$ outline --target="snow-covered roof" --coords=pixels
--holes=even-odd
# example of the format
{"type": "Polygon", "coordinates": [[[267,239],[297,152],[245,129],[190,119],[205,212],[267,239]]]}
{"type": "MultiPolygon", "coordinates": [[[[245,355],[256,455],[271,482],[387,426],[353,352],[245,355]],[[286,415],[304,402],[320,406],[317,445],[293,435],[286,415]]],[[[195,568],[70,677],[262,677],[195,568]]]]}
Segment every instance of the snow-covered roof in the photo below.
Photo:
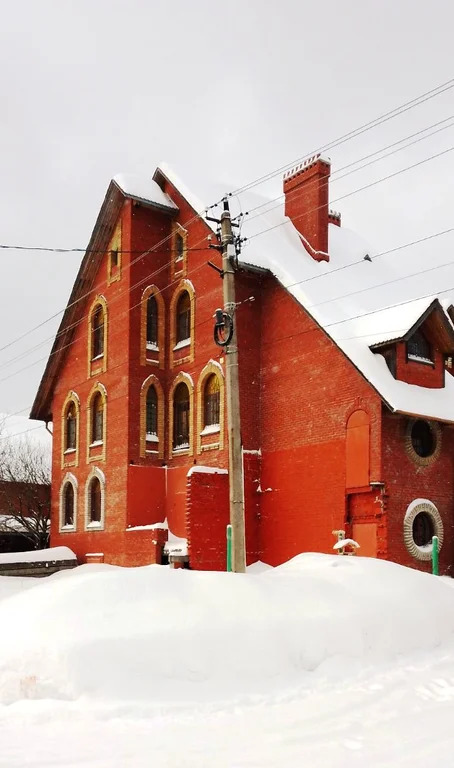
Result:
{"type": "Polygon", "coordinates": [[[129,174],[118,174],[113,177],[113,181],[128,197],[132,197],[143,201],[147,203],[174,210],[177,210],[177,207],[168,194],[164,193],[157,183],[151,177],[129,174]]]}
{"type": "MultiPolygon", "coordinates": [[[[270,270],[336,343],[394,411],[454,422],[454,377],[446,375],[445,388],[434,390],[395,380],[382,355],[370,351],[371,345],[400,337],[410,329],[431,303],[439,290],[444,294],[446,285],[453,285],[453,274],[447,284],[446,271],[439,270],[437,282],[417,273],[434,265],[434,254],[425,243],[412,248],[412,266],[392,253],[377,255],[367,242],[349,229],[329,223],[328,248],[330,260],[317,262],[308,254],[294,225],[283,213],[283,205],[271,209],[265,205],[258,216],[247,217],[242,233],[248,237],[242,252],[242,262],[270,270]]],[[[263,198],[249,197],[243,210],[263,204],[263,198]]]]}
{"type": "Polygon", "coordinates": [[[199,214],[204,220],[208,227],[215,232],[215,228],[211,222],[206,220],[206,215],[207,207],[198,197],[195,193],[186,186],[174,171],[167,163],[163,161],[159,165],[155,173],[155,177],[161,173],[165,176],[172,185],[178,190],[181,195],[193,209],[195,213],[199,214]]]}

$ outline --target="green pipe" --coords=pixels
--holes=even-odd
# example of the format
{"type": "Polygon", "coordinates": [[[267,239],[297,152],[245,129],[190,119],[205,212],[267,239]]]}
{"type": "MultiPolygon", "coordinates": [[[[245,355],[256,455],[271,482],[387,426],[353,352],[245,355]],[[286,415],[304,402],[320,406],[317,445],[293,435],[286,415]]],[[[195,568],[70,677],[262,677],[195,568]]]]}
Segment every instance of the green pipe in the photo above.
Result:
{"type": "Polygon", "coordinates": [[[434,535],[432,538],[432,574],[439,576],[439,541],[438,536],[434,535]]]}
{"type": "Polygon", "coordinates": [[[232,572],[232,527],[229,523],[226,528],[227,542],[227,572],[232,572]]]}

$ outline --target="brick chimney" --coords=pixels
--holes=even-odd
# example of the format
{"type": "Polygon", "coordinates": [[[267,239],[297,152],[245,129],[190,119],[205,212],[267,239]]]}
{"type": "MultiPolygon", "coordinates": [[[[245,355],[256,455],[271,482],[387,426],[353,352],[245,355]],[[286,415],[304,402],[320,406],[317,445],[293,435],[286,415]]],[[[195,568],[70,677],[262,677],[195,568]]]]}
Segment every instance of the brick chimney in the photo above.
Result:
{"type": "MultiPolygon", "coordinates": [[[[304,238],[306,250],[317,261],[329,261],[328,248],[328,221],[334,222],[330,215],[328,206],[329,192],[330,160],[317,155],[304,162],[284,174],[283,187],[285,198],[285,215],[291,219],[295,227],[304,238]]],[[[335,223],[340,224],[340,217],[335,223]]]]}

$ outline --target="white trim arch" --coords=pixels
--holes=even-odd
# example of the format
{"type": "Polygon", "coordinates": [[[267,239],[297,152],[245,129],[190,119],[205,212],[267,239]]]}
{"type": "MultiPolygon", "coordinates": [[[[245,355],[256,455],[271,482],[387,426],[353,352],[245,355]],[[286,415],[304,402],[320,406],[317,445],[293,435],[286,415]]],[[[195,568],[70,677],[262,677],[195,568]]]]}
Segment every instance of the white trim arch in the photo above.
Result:
{"type": "Polygon", "coordinates": [[[415,543],[413,535],[413,523],[418,514],[423,513],[427,514],[431,519],[434,531],[434,535],[438,536],[439,546],[439,552],[443,544],[444,532],[443,521],[437,508],[430,500],[419,498],[412,501],[409,505],[404,516],[403,527],[404,540],[407,551],[418,560],[425,561],[431,560],[432,556],[432,542],[424,546],[419,546],[415,543]]]}
{"type": "Polygon", "coordinates": [[[105,485],[106,487],[105,475],[99,467],[93,466],[86,480],[84,497],[85,503],[85,530],[103,530],[105,523],[105,485]],[[101,500],[100,521],[90,521],[90,489],[93,478],[98,478],[100,484],[101,500]]]}
{"type": "Polygon", "coordinates": [[[59,532],[65,533],[66,532],[73,532],[77,530],[78,484],[77,479],[74,474],[67,472],[64,477],[61,484],[59,494],[59,532]],[[73,525],[64,525],[64,519],[65,512],[64,505],[64,495],[67,484],[72,484],[74,497],[73,518],[73,525]]]}

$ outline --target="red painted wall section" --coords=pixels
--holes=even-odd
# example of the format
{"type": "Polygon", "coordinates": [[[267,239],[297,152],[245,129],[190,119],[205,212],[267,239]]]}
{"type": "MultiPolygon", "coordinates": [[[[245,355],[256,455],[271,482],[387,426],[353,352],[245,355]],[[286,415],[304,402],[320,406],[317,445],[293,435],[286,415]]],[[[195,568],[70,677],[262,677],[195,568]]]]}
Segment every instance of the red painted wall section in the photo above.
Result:
{"type": "Polygon", "coordinates": [[[357,410],[352,413],[347,422],[346,447],[346,487],[349,488],[368,486],[370,473],[370,419],[368,414],[362,410],[357,410]]]}
{"type": "Polygon", "coordinates": [[[183,538],[187,536],[186,519],[186,513],[187,471],[187,466],[179,466],[181,467],[171,468],[166,471],[167,478],[166,501],[166,516],[168,520],[169,527],[173,534],[183,538]]]}
{"type": "Polygon", "coordinates": [[[187,479],[187,532],[190,567],[197,570],[226,570],[226,527],[229,522],[229,501],[228,474],[193,472],[187,479]]]}
{"type": "MultiPolygon", "coordinates": [[[[381,399],[332,342],[294,300],[271,277],[263,282],[262,313],[261,354],[262,473],[261,480],[261,559],[275,566],[303,551],[331,552],[334,541],[332,531],[344,527],[346,518],[346,428],[348,419],[355,410],[361,409],[369,415],[371,433],[370,480],[381,480],[381,399]]],[[[303,253],[301,258],[310,258],[303,253]]]]}
{"type": "MultiPolygon", "coordinates": [[[[226,570],[226,527],[230,521],[229,500],[229,485],[228,474],[211,473],[194,471],[187,478],[187,503],[186,520],[190,565],[192,569],[215,570],[226,570]]],[[[244,486],[246,545],[246,565],[256,562],[259,557],[259,521],[260,499],[259,484],[260,458],[259,454],[244,454],[244,486]]]]}
{"type": "Polygon", "coordinates": [[[444,364],[444,357],[438,350],[433,350],[434,358],[434,364],[418,362],[411,359],[407,360],[406,346],[406,342],[399,342],[396,346],[396,379],[427,388],[442,388],[444,384],[445,369],[444,364]]]}
{"type": "Polygon", "coordinates": [[[385,508],[387,515],[387,555],[389,559],[420,570],[431,571],[431,561],[419,561],[409,554],[404,544],[403,529],[403,521],[408,505],[417,498],[429,499],[436,506],[443,520],[444,532],[444,541],[440,556],[440,568],[443,573],[451,575],[454,552],[453,505],[454,495],[454,430],[446,425],[440,425],[441,435],[441,450],[439,456],[428,466],[419,466],[406,449],[406,433],[408,421],[405,417],[390,414],[384,409],[383,426],[383,465],[386,488],[385,508]]]}
{"type": "Polygon", "coordinates": [[[164,521],[166,514],[165,494],[166,482],[166,468],[150,466],[137,466],[133,465],[128,467],[128,494],[127,527],[142,526],[164,521]]]}

